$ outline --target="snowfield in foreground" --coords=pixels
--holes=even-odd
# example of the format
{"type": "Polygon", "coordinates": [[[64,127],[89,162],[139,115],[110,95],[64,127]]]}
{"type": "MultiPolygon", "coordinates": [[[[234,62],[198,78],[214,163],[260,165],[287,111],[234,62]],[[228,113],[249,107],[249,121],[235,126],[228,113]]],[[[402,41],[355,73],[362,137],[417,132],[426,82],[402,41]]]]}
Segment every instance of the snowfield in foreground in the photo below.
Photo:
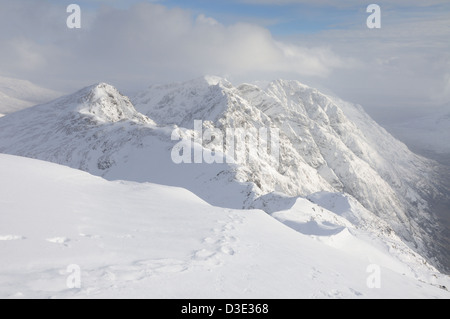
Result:
{"type": "MultiPolygon", "coordinates": [[[[450,283],[448,277],[417,266],[421,273],[408,273],[409,268],[381,247],[354,236],[349,228],[318,222],[302,223],[302,209],[315,208],[311,202],[298,200],[292,208],[292,214],[287,210],[273,217],[261,210],[235,210],[213,207],[184,189],[145,183],[107,181],[84,172],[50,163],[7,155],[0,156],[0,298],[211,298],[450,298],[449,291],[438,287],[450,283]],[[367,267],[375,263],[381,267],[381,289],[369,289],[367,267]],[[81,268],[81,289],[69,289],[66,282],[70,274],[66,267],[76,264],[81,268]],[[296,230],[278,221],[295,221],[303,227],[296,230]]],[[[315,200],[325,200],[326,196],[315,200]]]]}

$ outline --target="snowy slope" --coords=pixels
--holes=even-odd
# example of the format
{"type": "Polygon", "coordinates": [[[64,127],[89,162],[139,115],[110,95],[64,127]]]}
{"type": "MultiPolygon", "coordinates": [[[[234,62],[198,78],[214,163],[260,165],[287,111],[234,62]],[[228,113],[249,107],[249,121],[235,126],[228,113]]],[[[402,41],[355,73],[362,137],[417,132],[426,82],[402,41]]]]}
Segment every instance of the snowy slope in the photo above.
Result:
{"type": "MultiPolygon", "coordinates": [[[[0,254],[0,298],[249,298],[449,298],[449,291],[437,287],[449,284],[449,278],[428,270],[417,264],[418,280],[404,264],[393,257],[384,248],[359,242],[357,238],[346,234],[344,239],[330,233],[319,241],[285,226],[262,211],[254,210],[235,210],[213,207],[186,190],[153,184],[141,184],[121,181],[111,182],[80,171],[46,162],[0,154],[0,254]],[[367,282],[370,275],[366,270],[374,262],[381,267],[381,289],[368,289],[367,282]],[[81,271],[81,289],[68,289],[68,265],[77,265],[81,271]],[[364,255],[356,252],[356,247],[364,249],[364,255]],[[326,240],[335,243],[336,248],[330,247],[326,240]]],[[[296,214],[307,208],[300,202],[292,212],[296,214]]]]}
{"type": "MultiPolygon", "coordinates": [[[[101,83],[54,101],[12,114],[0,119],[0,152],[45,160],[83,170],[110,180],[149,182],[186,188],[212,205],[230,208],[247,208],[286,207],[286,202],[293,204],[298,196],[306,196],[325,191],[329,193],[343,192],[362,205],[352,205],[355,210],[344,217],[357,229],[385,236],[388,241],[392,230],[417,251],[437,265],[436,258],[445,264],[448,251],[440,246],[444,242],[437,222],[428,212],[427,195],[440,193],[434,183],[434,163],[416,156],[379,127],[359,108],[327,97],[295,81],[276,81],[264,89],[251,85],[233,86],[226,80],[214,77],[207,77],[186,83],[153,87],[134,99],[137,108],[149,118],[137,112],[130,100],[112,86],[101,83]],[[187,138],[199,134],[192,131],[194,119],[208,120],[204,125],[222,128],[243,128],[278,127],[281,132],[280,154],[282,159],[278,165],[269,154],[252,154],[250,163],[230,164],[173,164],[170,153],[177,141],[171,141],[171,135],[174,130],[187,138]],[[281,198],[271,195],[274,190],[296,198],[281,198]],[[349,217],[360,216],[356,221],[349,217]],[[386,231],[380,234],[380,227],[386,231]]],[[[212,149],[218,140],[193,145],[193,150],[212,149]]]]}
{"type": "Polygon", "coordinates": [[[28,81],[21,80],[3,77],[0,76],[0,117],[5,114],[9,114],[25,108],[27,108],[37,104],[51,101],[61,95],[60,93],[40,87],[28,81]]]}
{"type": "Polygon", "coordinates": [[[136,111],[128,99],[112,86],[102,83],[82,89],[71,95],[60,98],[50,103],[36,106],[4,117],[0,125],[0,152],[30,157],[65,165],[113,180],[121,179],[142,182],[150,182],[187,188],[214,205],[241,209],[246,201],[252,201],[254,186],[250,183],[237,182],[237,166],[228,164],[208,165],[173,164],[171,157],[171,150],[177,142],[170,139],[174,127],[157,127],[152,120],[136,111]]]}
{"type": "Polygon", "coordinates": [[[392,269],[402,269],[401,272],[420,278],[420,273],[434,270],[424,259],[415,253],[395,235],[386,222],[378,218],[361,206],[358,202],[347,195],[322,192],[311,196],[309,200],[298,198],[293,206],[287,210],[276,212],[272,214],[274,218],[302,234],[310,236],[323,243],[359,257],[363,257],[377,264],[381,263],[392,269]],[[372,221],[372,228],[367,225],[368,221],[372,221]]]}

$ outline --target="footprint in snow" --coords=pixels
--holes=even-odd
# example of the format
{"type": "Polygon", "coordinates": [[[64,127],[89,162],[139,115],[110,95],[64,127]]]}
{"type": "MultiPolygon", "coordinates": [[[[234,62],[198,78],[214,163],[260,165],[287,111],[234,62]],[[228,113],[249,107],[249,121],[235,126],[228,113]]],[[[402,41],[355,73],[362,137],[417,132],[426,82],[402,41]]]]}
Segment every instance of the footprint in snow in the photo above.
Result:
{"type": "Polygon", "coordinates": [[[23,236],[9,235],[0,235],[0,241],[10,241],[23,240],[27,238],[23,236]]]}
{"type": "Polygon", "coordinates": [[[350,292],[354,294],[354,295],[359,297],[364,295],[360,292],[354,289],[350,288],[349,287],[350,292]]]}
{"type": "Polygon", "coordinates": [[[133,235],[129,234],[123,234],[125,235],[120,235],[116,236],[116,238],[121,239],[134,239],[135,237],[133,235]]]}
{"type": "Polygon", "coordinates": [[[90,239],[100,239],[101,237],[102,236],[96,235],[92,235],[88,234],[80,233],[79,236],[82,237],[90,239]]]}
{"type": "Polygon", "coordinates": [[[215,256],[216,254],[216,252],[205,249],[203,249],[196,251],[194,254],[194,258],[198,260],[206,260],[215,256]]]}
{"type": "Polygon", "coordinates": [[[156,273],[178,273],[186,271],[188,268],[185,262],[179,260],[169,259],[161,259],[157,260],[140,261],[140,262],[136,263],[141,266],[144,266],[147,272],[156,273]]]}
{"type": "Polygon", "coordinates": [[[221,247],[221,252],[223,253],[231,256],[235,254],[234,248],[233,250],[231,247],[222,246],[224,247],[221,247]]]}
{"type": "Polygon", "coordinates": [[[62,245],[67,246],[67,243],[71,240],[65,237],[54,237],[56,238],[50,238],[45,240],[48,241],[48,242],[62,245]]]}
{"type": "Polygon", "coordinates": [[[168,259],[160,259],[158,260],[153,260],[137,261],[129,265],[113,265],[102,268],[97,276],[98,277],[109,282],[134,282],[143,280],[156,274],[171,274],[180,273],[189,269],[183,261],[168,259]]]}
{"type": "Polygon", "coordinates": [[[228,216],[232,221],[234,223],[240,225],[244,224],[244,218],[241,216],[236,215],[232,214],[228,215],[228,216]]]}

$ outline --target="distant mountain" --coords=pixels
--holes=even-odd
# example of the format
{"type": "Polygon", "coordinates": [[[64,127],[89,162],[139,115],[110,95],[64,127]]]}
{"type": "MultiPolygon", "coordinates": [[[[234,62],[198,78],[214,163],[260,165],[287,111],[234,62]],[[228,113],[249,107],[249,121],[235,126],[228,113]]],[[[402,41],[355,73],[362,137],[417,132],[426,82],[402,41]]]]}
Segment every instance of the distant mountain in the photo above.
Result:
{"type": "MultiPolygon", "coordinates": [[[[154,86],[130,100],[113,87],[103,83],[86,88],[66,97],[0,118],[0,152],[40,159],[70,166],[113,180],[127,180],[185,187],[213,205],[231,208],[261,208],[272,214],[291,206],[305,197],[333,210],[329,201],[345,202],[336,213],[358,229],[376,234],[387,242],[399,236],[415,250],[443,269],[449,264],[445,230],[433,214],[430,202],[444,195],[447,190],[440,181],[439,165],[414,154],[375,123],[360,107],[327,96],[296,81],[275,81],[264,87],[246,84],[235,87],[223,78],[205,77],[185,83],[154,86]],[[278,163],[269,152],[255,152],[247,148],[245,162],[213,164],[176,164],[170,159],[179,137],[194,141],[201,133],[193,129],[195,120],[202,120],[204,128],[242,129],[256,140],[259,128],[277,128],[280,133],[280,159],[278,163]],[[336,197],[319,194],[341,194],[336,197]]],[[[213,136],[199,143],[188,143],[191,153],[223,150],[226,156],[233,157],[230,149],[223,149],[224,142],[213,136]]],[[[332,213],[326,223],[335,223],[332,213]]]]}
{"type": "Polygon", "coordinates": [[[3,77],[0,76],[0,116],[12,113],[37,104],[48,102],[60,96],[60,93],[40,87],[28,81],[3,77]]]}

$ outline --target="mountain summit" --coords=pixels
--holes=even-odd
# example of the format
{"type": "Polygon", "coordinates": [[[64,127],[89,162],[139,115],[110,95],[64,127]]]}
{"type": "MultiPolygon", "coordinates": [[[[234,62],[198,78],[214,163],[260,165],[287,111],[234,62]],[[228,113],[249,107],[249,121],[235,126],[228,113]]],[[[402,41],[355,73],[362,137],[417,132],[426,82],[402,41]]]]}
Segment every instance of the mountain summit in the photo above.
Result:
{"type": "Polygon", "coordinates": [[[76,110],[81,114],[89,115],[99,122],[108,123],[118,122],[123,120],[134,121],[145,124],[153,123],[152,121],[138,113],[128,98],[120,93],[115,87],[105,83],[100,83],[86,88],[78,92],[80,96],[76,110]]]}

